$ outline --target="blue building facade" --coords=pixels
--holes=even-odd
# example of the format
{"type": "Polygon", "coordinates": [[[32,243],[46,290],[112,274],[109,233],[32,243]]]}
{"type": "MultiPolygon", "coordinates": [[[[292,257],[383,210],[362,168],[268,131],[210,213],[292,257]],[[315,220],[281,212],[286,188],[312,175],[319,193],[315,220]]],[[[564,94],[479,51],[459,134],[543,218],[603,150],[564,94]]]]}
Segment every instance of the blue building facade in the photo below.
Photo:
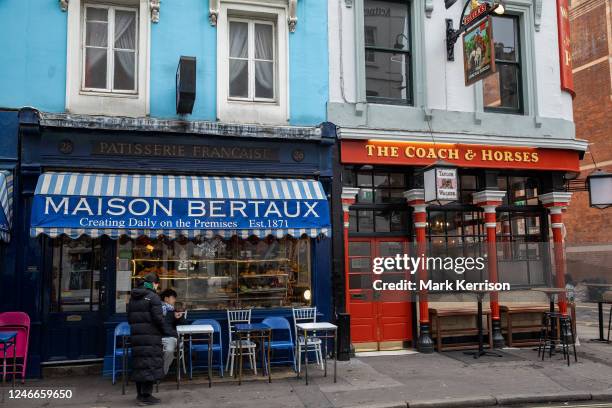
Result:
{"type": "MultiPolygon", "coordinates": [[[[51,195],[96,200],[103,196],[146,200],[139,193],[106,184],[85,186],[84,180],[119,177],[130,185],[152,178],[160,183],[213,183],[207,199],[232,199],[232,188],[265,179],[284,187],[270,195],[282,201],[303,182],[311,182],[331,203],[333,178],[332,157],[335,144],[335,127],[325,122],[328,93],[327,2],[188,0],[166,2],[131,0],[116,2],[70,0],[43,2],[29,0],[0,3],[0,15],[7,23],[0,28],[0,36],[13,39],[0,60],[0,107],[8,109],[0,118],[10,124],[2,127],[2,167],[13,172],[15,209],[11,243],[2,243],[3,262],[2,310],[26,310],[32,319],[29,372],[36,377],[44,365],[103,360],[105,374],[110,371],[114,328],[126,318],[125,305],[134,278],[155,271],[162,280],[162,288],[178,290],[180,306],[189,311],[189,319],[216,318],[226,331],[226,308],[252,307],[255,322],[271,314],[291,317],[291,306],[315,305],[324,317],[331,318],[331,225],[320,225],[307,232],[302,225],[238,231],[214,226],[182,231],[167,229],[153,233],[148,227],[124,226],[120,233],[99,224],[61,229],[50,220],[40,229],[32,228],[33,203],[40,198],[48,177],[67,181],[51,195]],[[181,57],[193,57],[184,60],[183,71],[178,68],[181,57]],[[195,92],[193,107],[187,105],[195,92]]],[[[171,200],[176,197],[166,189],[145,197],[171,200]]],[[[188,186],[184,191],[196,198],[203,193],[188,186]]]]}

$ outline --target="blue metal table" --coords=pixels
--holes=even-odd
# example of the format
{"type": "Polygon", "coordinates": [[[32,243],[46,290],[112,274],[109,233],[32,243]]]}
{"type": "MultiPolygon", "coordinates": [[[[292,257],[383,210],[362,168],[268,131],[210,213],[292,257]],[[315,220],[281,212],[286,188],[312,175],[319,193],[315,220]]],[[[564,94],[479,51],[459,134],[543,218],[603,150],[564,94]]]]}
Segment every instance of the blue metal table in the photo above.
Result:
{"type": "Polygon", "coordinates": [[[2,347],[3,355],[3,368],[2,383],[2,387],[4,387],[6,380],[6,372],[7,352],[12,345],[13,349],[13,365],[12,386],[15,387],[16,367],[17,332],[11,331],[5,332],[0,332],[0,346],[2,347]]]}
{"type": "Polygon", "coordinates": [[[264,376],[267,370],[268,378],[268,382],[271,383],[270,356],[272,330],[270,326],[262,323],[254,323],[250,324],[235,324],[235,332],[237,336],[239,355],[239,370],[238,370],[239,385],[241,385],[243,361],[242,342],[254,339],[259,342],[262,361],[262,368],[265,367],[265,372],[262,369],[264,376]]]}

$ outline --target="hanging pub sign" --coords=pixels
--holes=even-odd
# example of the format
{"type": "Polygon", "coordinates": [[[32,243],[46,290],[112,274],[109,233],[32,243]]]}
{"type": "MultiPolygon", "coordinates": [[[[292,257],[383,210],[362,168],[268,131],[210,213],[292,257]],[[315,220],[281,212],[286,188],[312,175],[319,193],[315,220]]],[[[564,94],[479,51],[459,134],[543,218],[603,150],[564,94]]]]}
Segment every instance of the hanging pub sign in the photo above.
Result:
{"type": "MultiPolygon", "coordinates": [[[[458,29],[453,29],[453,19],[445,19],[446,31],[447,61],[454,61],[454,47],[461,34],[470,32],[474,35],[473,31],[474,27],[481,27],[484,22],[493,14],[502,15],[505,11],[503,0],[467,0],[462,11],[458,29]]],[[[446,5],[447,10],[457,1],[447,0],[446,5]]],[[[489,31],[489,40],[492,36],[492,31],[489,31]]],[[[491,24],[490,21],[487,23],[489,28],[491,24]]],[[[486,26],[479,31],[482,31],[487,28],[486,26]]],[[[481,75],[480,79],[484,78],[481,75]]],[[[475,54],[473,57],[477,57],[475,54]]]]}
{"type": "Polygon", "coordinates": [[[496,72],[495,67],[494,48],[492,34],[492,20],[490,16],[480,21],[482,22],[466,31],[463,37],[464,68],[465,76],[465,85],[469,86],[496,72]]]}
{"type": "Polygon", "coordinates": [[[457,174],[457,168],[451,166],[443,162],[437,162],[437,163],[428,168],[424,172],[424,188],[425,202],[430,203],[436,203],[442,205],[447,204],[451,202],[458,201],[457,174]]]}

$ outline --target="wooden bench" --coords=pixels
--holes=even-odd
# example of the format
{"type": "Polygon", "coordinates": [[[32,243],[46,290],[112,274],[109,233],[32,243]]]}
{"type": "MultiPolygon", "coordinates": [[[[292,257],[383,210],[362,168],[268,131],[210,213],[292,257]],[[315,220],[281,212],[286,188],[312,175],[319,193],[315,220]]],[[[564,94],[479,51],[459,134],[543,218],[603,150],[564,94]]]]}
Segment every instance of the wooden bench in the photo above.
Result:
{"type": "Polygon", "coordinates": [[[538,345],[539,341],[539,337],[534,337],[523,339],[515,339],[513,334],[520,333],[539,333],[541,329],[542,319],[543,313],[549,311],[549,306],[538,304],[519,304],[515,305],[509,304],[500,305],[500,314],[506,318],[506,325],[502,329],[502,333],[506,334],[507,347],[520,346],[531,346],[538,345]],[[530,315],[532,321],[516,324],[514,318],[518,315],[530,315]],[[537,319],[532,315],[538,315],[537,319]]]}
{"type": "MultiPolygon", "coordinates": [[[[432,327],[432,337],[436,337],[436,345],[437,351],[471,349],[478,345],[478,339],[474,342],[464,342],[460,343],[444,344],[442,340],[446,338],[470,336],[478,336],[477,322],[478,314],[476,309],[462,307],[456,308],[449,307],[447,308],[429,308],[430,321],[436,325],[432,327]],[[451,319],[466,318],[473,321],[475,325],[470,327],[448,328],[444,328],[444,321],[453,318],[451,319]]],[[[483,335],[488,336],[488,343],[490,348],[493,348],[492,336],[489,335],[492,326],[491,319],[490,310],[483,308],[483,314],[486,318],[486,325],[483,329],[483,335]]]]}

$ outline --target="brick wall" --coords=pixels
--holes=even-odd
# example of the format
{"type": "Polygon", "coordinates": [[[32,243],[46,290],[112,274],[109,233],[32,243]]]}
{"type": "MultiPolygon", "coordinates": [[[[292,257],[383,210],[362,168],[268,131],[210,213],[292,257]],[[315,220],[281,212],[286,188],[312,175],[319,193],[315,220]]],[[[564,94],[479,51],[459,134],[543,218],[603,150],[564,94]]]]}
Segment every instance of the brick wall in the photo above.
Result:
{"type": "MultiPolygon", "coordinates": [[[[585,178],[593,169],[593,157],[602,168],[612,172],[612,88],[609,56],[612,50],[612,43],[609,38],[609,28],[612,21],[610,17],[610,0],[573,0],[570,14],[572,41],[572,53],[576,96],[574,100],[574,119],[576,126],[576,138],[589,140],[591,152],[586,154],[581,164],[582,172],[579,179],[585,178]]],[[[568,244],[612,243],[612,209],[602,210],[588,208],[588,192],[578,192],[574,194],[566,216],[567,238],[568,244]]]]}

